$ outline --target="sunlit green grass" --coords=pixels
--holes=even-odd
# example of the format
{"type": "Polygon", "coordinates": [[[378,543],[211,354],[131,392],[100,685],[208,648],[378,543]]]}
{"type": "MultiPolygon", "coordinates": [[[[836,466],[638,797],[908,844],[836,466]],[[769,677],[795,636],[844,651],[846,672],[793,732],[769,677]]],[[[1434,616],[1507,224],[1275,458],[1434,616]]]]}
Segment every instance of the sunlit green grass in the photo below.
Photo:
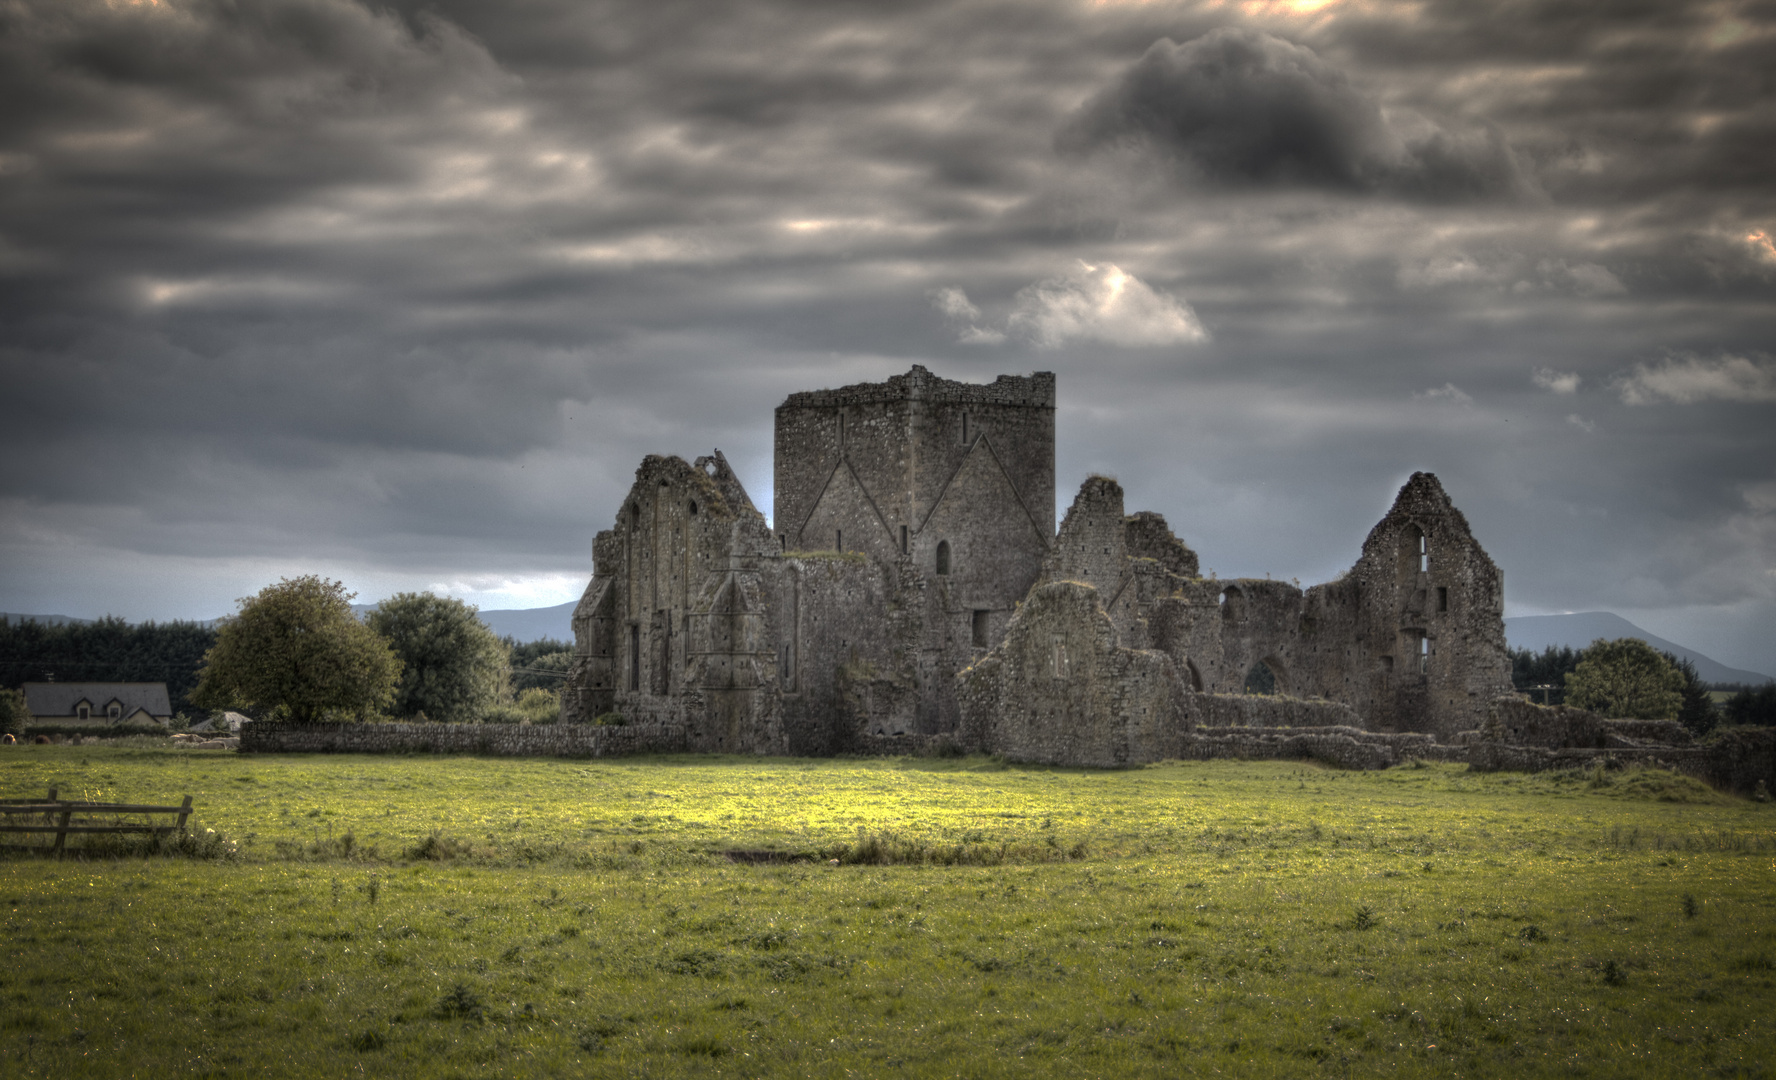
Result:
{"type": "Polygon", "coordinates": [[[202,1075],[675,1076],[707,1075],[1758,1076],[1776,1071],[1776,811],[1660,772],[1586,776],[1475,775],[1447,765],[1356,774],[1291,763],[1192,763],[1118,772],[1009,768],[984,759],[848,761],[682,758],[586,762],[416,757],[257,757],[150,749],[24,746],[0,755],[0,798],[43,794],[156,802],[194,795],[197,823],[241,842],[237,859],[0,860],[0,1076],[202,1075]],[[774,852],[794,863],[734,864],[727,851],[774,852]],[[854,865],[863,856],[975,864],[854,865]]]}

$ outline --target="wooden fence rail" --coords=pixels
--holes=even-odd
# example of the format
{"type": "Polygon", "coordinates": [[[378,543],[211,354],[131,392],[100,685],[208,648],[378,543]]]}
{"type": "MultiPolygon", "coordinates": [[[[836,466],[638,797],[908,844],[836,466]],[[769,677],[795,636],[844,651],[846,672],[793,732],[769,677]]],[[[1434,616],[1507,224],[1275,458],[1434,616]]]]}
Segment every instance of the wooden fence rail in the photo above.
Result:
{"type": "Polygon", "coordinates": [[[53,844],[46,848],[35,845],[9,845],[18,849],[64,853],[67,835],[82,833],[147,833],[155,835],[184,832],[192,807],[192,796],[186,795],[179,806],[164,806],[60,800],[57,789],[50,788],[46,799],[0,799],[0,833],[55,833],[53,844]],[[151,824],[152,815],[176,815],[176,823],[161,825],[151,824]],[[120,820],[120,815],[141,815],[151,819],[137,822],[120,820]]]}

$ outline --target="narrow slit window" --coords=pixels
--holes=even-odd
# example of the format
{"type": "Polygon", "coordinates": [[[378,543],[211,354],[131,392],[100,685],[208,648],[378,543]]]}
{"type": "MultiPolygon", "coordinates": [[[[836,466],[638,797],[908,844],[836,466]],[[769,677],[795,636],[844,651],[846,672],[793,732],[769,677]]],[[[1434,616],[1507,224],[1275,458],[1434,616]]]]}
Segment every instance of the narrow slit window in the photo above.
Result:
{"type": "Polygon", "coordinates": [[[1428,636],[1421,636],[1419,640],[1419,667],[1420,673],[1427,673],[1430,649],[1428,636]]]}
{"type": "Polygon", "coordinates": [[[835,530],[835,551],[843,551],[842,530],[835,530]]]}
{"type": "Polygon", "coordinates": [[[986,609],[974,609],[972,616],[972,643],[974,647],[985,649],[988,645],[990,611],[986,609]]]}
{"type": "Polygon", "coordinates": [[[629,689],[633,691],[638,691],[640,687],[640,670],[641,666],[640,645],[640,631],[638,625],[630,625],[630,656],[629,689]]]}
{"type": "Polygon", "coordinates": [[[1448,587],[1444,586],[1437,587],[1437,595],[1438,599],[1437,608],[1439,612],[1447,612],[1449,609],[1449,592],[1448,587]]]}
{"type": "Polygon", "coordinates": [[[951,571],[951,549],[948,541],[944,540],[939,543],[936,550],[935,567],[936,574],[940,576],[948,576],[951,571]]]}
{"type": "Polygon", "coordinates": [[[1428,572],[1429,566],[1428,541],[1428,537],[1421,533],[1419,540],[1419,568],[1420,572],[1428,572]]]}
{"type": "Polygon", "coordinates": [[[900,550],[903,555],[909,553],[909,530],[907,525],[900,525],[900,550]]]}

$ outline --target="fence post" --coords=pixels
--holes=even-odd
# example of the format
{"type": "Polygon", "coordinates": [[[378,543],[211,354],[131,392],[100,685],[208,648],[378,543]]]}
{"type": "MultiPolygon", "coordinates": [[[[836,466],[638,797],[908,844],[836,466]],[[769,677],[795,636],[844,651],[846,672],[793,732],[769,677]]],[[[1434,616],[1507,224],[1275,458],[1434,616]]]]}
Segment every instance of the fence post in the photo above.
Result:
{"type": "Polygon", "coordinates": [[[64,804],[64,808],[61,813],[53,849],[60,858],[64,851],[66,836],[73,809],[71,805],[64,804]]]}
{"type": "Polygon", "coordinates": [[[192,798],[189,794],[184,797],[177,821],[177,829],[182,836],[185,832],[186,822],[192,806],[192,798]]]}

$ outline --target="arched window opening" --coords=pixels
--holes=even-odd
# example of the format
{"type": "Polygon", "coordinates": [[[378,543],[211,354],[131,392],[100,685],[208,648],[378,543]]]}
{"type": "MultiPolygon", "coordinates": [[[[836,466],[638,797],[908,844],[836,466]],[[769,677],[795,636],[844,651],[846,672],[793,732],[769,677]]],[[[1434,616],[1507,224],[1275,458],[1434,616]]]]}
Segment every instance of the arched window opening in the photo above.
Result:
{"type": "Polygon", "coordinates": [[[1220,599],[1222,616],[1226,622],[1243,622],[1246,617],[1246,599],[1240,589],[1229,586],[1221,595],[1220,599]]]}
{"type": "Polygon", "coordinates": [[[698,507],[695,500],[690,500],[688,506],[688,512],[690,516],[696,516],[698,513],[698,507]]]}
{"type": "Polygon", "coordinates": [[[1428,548],[1425,532],[1416,524],[1409,523],[1400,536],[1398,553],[1399,557],[1398,570],[1401,577],[1422,571],[1426,564],[1428,548]]]}
{"type": "Polygon", "coordinates": [[[1260,661],[1253,664],[1246,673],[1242,687],[1242,693],[1256,695],[1275,695],[1278,691],[1275,673],[1265,662],[1260,661]]]}
{"type": "Polygon", "coordinates": [[[935,565],[936,574],[940,576],[948,576],[951,572],[951,549],[948,541],[944,540],[939,543],[936,550],[935,565]]]}

